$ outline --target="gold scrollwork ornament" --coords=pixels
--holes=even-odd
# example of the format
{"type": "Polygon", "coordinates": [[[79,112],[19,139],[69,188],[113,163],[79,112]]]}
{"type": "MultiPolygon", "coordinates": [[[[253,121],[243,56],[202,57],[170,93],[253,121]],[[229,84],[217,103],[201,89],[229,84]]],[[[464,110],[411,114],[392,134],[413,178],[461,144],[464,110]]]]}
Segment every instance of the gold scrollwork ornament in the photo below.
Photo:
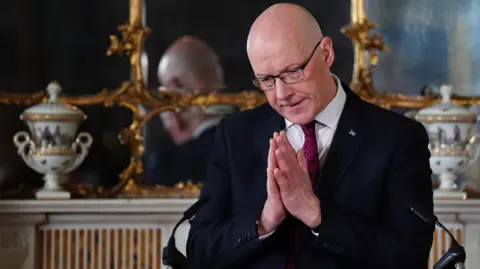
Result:
{"type": "MultiPolygon", "coordinates": [[[[378,51],[387,52],[388,48],[383,41],[382,35],[377,32],[372,32],[378,27],[368,19],[365,9],[365,0],[351,0],[351,24],[343,29],[343,32],[351,39],[354,44],[354,67],[353,78],[351,84],[351,88],[367,101],[388,109],[395,107],[413,109],[418,109],[426,107],[440,101],[440,97],[435,98],[426,96],[410,96],[399,93],[389,93],[381,94],[375,89],[372,77],[372,73],[378,62],[378,51]]],[[[458,105],[468,106],[475,105],[480,105],[480,96],[464,96],[452,95],[452,102],[458,105]]]]}
{"type": "MultiPolygon", "coordinates": [[[[81,106],[90,105],[103,105],[107,108],[117,104],[132,111],[133,117],[130,126],[121,131],[119,137],[122,143],[129,146],[131,153],[130,165],[119,174],[120,182],[116,186],[109,190],[99,187],[96,191],[87,186],[81,185],[75,186],[74,194],[86,197],[127,197],[131,198],[166,197],[198,197],[202,184],[194,184],[188,181],[180,183],[173,187],[159,186],[148,186],[142,182],[143,167],[141,158],[143,154],[143,140],[142,131],[144,126],[151,117],[163,111],[172,110],[178,110],[186,106],[197,105],[205,108],[212,105],[221,104],[230,104],[238,107],[242,110],[255,107],[265,102],[265,96],[257,92],[246,91],[236,94],[213,93],[209,94],[182,94],[169,91],[165,91],[157,96],[150,94],[143,82],[141,63],[141,55],[145,37],[150,33],[150,29],[142,26],[142,14],[143,0],[130,0],[130,16],[128,24],[120,25],[118,28],[121,33],[121,39],[114,35],[110,36],[110,46],[107,51],[107,55],[119,54],[128,56],[130,61],[132,78],[113,91],[103,90],[98,94],[78,96],[63,96],[59,98],[60,102],[81,106]],[[140,109],[141,105],[153,108],[147,115],[143,115],[140,109]]],[[[28,105],[46,101],[46,91],[39,91],[32,94],[13,94],[0,92],[0,103],[20,105],[28,105]]]]}

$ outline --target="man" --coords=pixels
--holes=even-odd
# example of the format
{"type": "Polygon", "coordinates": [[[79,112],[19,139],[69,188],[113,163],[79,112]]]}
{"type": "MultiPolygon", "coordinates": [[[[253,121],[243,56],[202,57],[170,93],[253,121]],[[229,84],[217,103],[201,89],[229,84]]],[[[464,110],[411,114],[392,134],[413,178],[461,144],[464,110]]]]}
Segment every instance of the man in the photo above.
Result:
{"type": "MultiPolygon", "coordinates": [[[[160,114],[162,122],[173,142],[173,146],[152,149],[152,144],[147,145],[146,162],[146,178],[149,183],[171,186],[181,181],[191,180],[195,182],[203,182],[203,178],[208,162],[208,154],[212,146],[216,125],[225,114],[233,112],[231,107],[219,106],[207,108],[205,112],[201,107],[193,106],[181,109],[179,112],[169,111],[160,114]]],[[[198,91],[202,93],[208,93],[220,90],[224,83],[223,72],[218,57],[211,47],[201,40],[192,36],[183,36],[173,43],[163,55],[158,68],[158,78],[164,88],[187,93],[198,91]]],[[[149,132],[150,142],[155,134],[151,129],[149,132]]]]}
{"type": "Polygon", "coordinates": [[[334,52],[331,39],[323,36],[315,19],[304,8],[291,4],[276,4],[262,13],[250,28],[247,44],[247,53],[256,77],[254,84],[264,91],[269,103],[255,109],[233,115],[219,123],[201,197],[210,197],[210,201],[196,215],[192,221],[187,246],[187,255],[195,268],[356,268],[426,268],[433,237],[433,224],[428,224],[411,212],[410,205],[426,214],[433,214],[433,198],[427,134],[425,128],[419,123],[405,117],[364,102],[328,71],[334,60],[334,52]]]}

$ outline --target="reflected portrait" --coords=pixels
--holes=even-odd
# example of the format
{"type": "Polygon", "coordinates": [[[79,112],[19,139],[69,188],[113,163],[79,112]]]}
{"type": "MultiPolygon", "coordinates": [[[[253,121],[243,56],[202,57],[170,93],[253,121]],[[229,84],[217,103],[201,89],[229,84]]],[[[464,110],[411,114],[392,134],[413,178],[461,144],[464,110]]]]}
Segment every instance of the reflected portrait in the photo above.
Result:
{"type": "MultiPolygon", "coordinates": [[[[234,106],[225,104],[207,107],[191,106],[184,107],[177,111],[168,111],[162,112],[152,118],[147,124],[144,133],[144,165],[145,181],[149,184],[155,185],[172,186],[183,181],[190,181],[194,183],[202,183],[208,162],[208,155],[212,145],[216,127],[220,120],[236,110],[234,106]]],[[[224,89],[224,72],[216,52],[204,41],[197,37],[188,35],[178,38],[165,52],[158,63],[157,77],[161,85],[157,91],[167,90],[187,94],[199,93],[204,94],[220,92],[224,89]]]]}

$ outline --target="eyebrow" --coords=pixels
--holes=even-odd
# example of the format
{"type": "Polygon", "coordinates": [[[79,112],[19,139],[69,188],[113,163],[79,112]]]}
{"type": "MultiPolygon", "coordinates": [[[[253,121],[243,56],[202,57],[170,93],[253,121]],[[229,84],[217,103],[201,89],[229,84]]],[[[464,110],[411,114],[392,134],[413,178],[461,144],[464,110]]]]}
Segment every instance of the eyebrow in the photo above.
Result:
{"type": "Polygon", "coordinates": [[[257,73],[256,72],[255,77],[260,78],[262,78],[270,76],[276,76],[281,74],[287,71],[293,69],[298,68],[303,64],[294,63],[296,64],[291,64],[283,68],[276,74],[261,74],[257,73]]]}

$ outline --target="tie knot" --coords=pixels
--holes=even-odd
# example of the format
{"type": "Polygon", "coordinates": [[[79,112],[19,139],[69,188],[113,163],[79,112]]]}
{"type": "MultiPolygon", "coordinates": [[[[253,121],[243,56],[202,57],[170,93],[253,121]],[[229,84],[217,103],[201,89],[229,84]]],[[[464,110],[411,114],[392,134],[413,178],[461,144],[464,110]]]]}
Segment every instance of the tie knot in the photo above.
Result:
{"type": "Polygon", "coordinates": [[[305,136],[310,137],[312,136],[315,137],[315,128],[316,122],[314,121],[311,122],[305,125],[301,125],[301,127],[305,135],[305,136]]]}

